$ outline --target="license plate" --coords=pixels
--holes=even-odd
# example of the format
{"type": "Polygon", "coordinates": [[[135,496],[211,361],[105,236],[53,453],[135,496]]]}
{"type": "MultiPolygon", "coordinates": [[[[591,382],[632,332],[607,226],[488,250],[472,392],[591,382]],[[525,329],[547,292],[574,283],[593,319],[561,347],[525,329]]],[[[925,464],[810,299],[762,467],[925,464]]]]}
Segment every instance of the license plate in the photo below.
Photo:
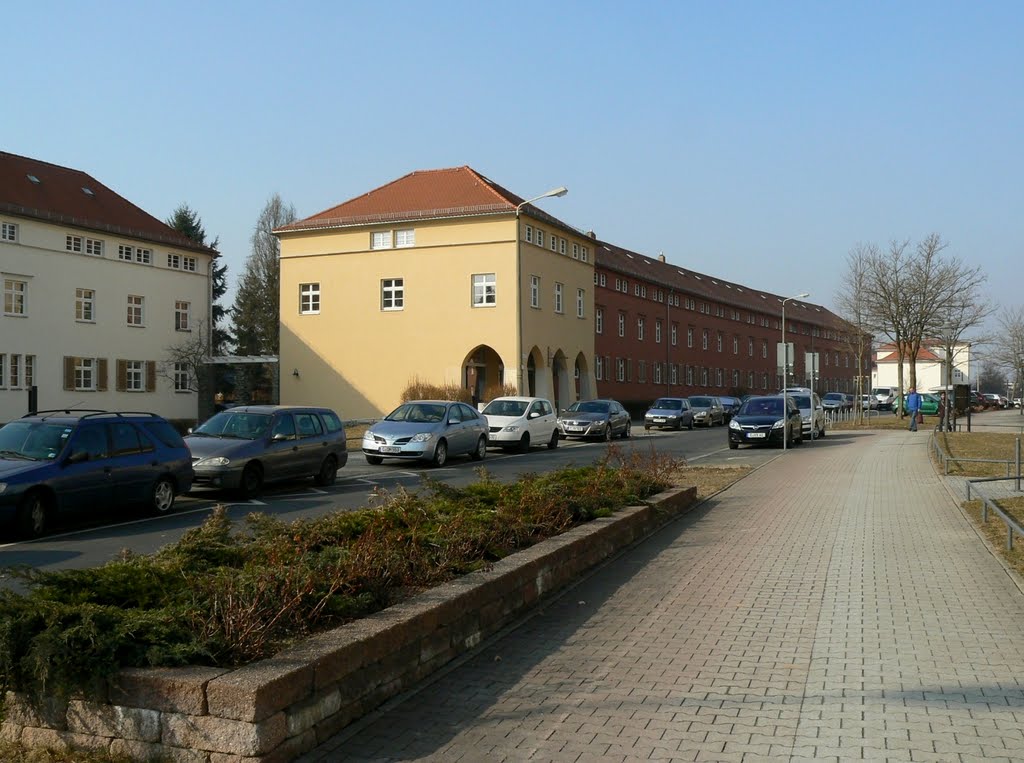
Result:
{"type": "Polygon", "coordinates": [[[580,432],[584,431],[584,428],[579,426],[566,426],[565,429],[570,432],[580,432]]]}
{"type": "Polygon", "coordinates": [[[380,453],[389,453],[393,454],[401,452],[401,448],[397,446],[380,446],[380,453]]]}
{"type": "Polygon", "coordinates": [[[762,432],[751,432],[747,434],[747,438],[765,438],[766,434],[762,432]]]}
{"type": "Polygon", "coordinates": [[[653,419],[654,423],[665,423],[665,418],[661,417],[657,417],[653,419]]]}

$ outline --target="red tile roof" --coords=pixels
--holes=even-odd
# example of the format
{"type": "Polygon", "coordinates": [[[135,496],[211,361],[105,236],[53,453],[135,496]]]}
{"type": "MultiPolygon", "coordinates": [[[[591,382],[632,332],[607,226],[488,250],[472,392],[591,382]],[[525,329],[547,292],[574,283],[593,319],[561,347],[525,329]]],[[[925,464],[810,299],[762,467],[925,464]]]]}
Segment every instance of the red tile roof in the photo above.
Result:
{"type": "MultiPolygon", "coordinates": [[[[467,166],[452,168],[415,171],[357,197],[306,218],[278,228],[275,232],[284,232],[438,218],[462,217],[512,213],[524,200],[467,166]]],[[[523,207],[523,212],[570,231],[576,232],[573,228],[531,205],[523,207]]]]}
{"type": "Polygon", "coordinates": [[[125,237],[166,244],[174,247],[212,254],[217,254],[213,249],[199,245],[122,197],[85,172],[5,152],[0,152],[0,213],[40,220],[70,227],[115,234],[125,237]]]}

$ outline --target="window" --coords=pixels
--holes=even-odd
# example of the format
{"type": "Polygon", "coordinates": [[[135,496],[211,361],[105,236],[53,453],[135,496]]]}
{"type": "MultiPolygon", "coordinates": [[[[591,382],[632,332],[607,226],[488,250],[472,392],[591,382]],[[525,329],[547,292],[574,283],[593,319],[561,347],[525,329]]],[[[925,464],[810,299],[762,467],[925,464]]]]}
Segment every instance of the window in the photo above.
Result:
{"type": "Polygon", "coordinates": [[[563,295],[564,287],[562,283],[557,283],[556,281],[554,291],[554,308],[556,313],[560,314],[564,313],[563,295]]]}
{"type": "Polygon", "coordinates": [[[124,361],[124,369],[125,373],[124,382],[124,391],[139,392],[144,391],[143,370],[143,361],[124,361]]]}
{"type": "Polygon", "coordinates": [[[530,225],[525,225],[525,239],[528,243],[532,243],[533,239],[533,227],[530,225]]]}
{"type": "Polygon", "coordinates": [[[103,256],[103,241],[101,240],[85,238],[85,253],[89,255],[98,256],[103,256]]]}
{"type": "Polygon", "coordinates": [[[95,322],[95,291],[91,289],[80,288],[76,288],[75,315],[76,321],[85,322],[95,322]]]}
{"type": "Polygon", "coordinates": [[[562,237],[559,241],[559,250],[561,254],[566,254],[567,246],[567,241],[562,237]]]}
{"type": "Polygon", "coordinates": [[[392,235],[391,231],[377,231],[371,233],[371,249],[387,249],[392,248],[392,235]]]}
{"type": "Polygon", "coordinates": [[[740,383],[740,374],[739,370],[734,370],[732,377],[733,381],[732,382],[734,388],[738,387],[740,383]]]}
{"type": "Polygon", "coordinates": [[[638,360],[638,368],[637,381],[640,383],[646,383],[646,360],[638,360]]]}
{"type": "Polygon", "coordinates": [[[66,250],[72,252],[81,253],[83,249],[83,237],[72,235],[66,235],[66,250]]]}
{"type": "Polygon", "coordinates": [[[628,291],[629,285],[628,280],[624,279],[622,281],[622,287],[621,291],[625,294],[629,292],[628,291]]]}
{"type": "MultiPolygon", "coordinates": [[[[587,246],[582,246],[581,249],[581,254],[580,259],[584,262],[588,262],[589,255],[587,246]]],[[[604,279],[602,275],[602,285],[604,285],[604,279]]]]}
{"type": "Polygon", "coordinates": [[[694,331],[692,327],[687,327],[687,347],[692,349],[693,345],[693,331],[694,331]]]}
{"type": "Polygon", "coordinates": [[[606,285],[606,274],[602,273],[601,275],[600,273],[600,286],[605,287],[606,285]]]}
{"type": "Polygon", "coordinates": [[[717,352],[723,352],[723,336],[721,332],[717,332],[716,343],[716,348],[717,352]]]}
{"type": "Polygon", "coordinates": [[[168,253],[167,256],[167,268],[180,269],[181,265],[181,259],[180,255],[172,253],[168,253]]]}
{"type": "Polygon", "coordinates": [[[620,358],[616,358],[616,381],[621,382],[625,380],[625,363],[624,359],[620,358]]]}
{"type": "Polygon", "coordinates": [[[621,312],[618,315],[618,337],[624,337],[625,333],[625,314],[621,312]]]}
{"type": "Polygon", "coordinates": [[[25,355],[24,360],[24,380],[26,388],[34,385],[35,376],[34,372],[35,366],[35,355],[25,355]]]}
{"type": "Polygon", "coordinates": [[[652,380],[655,385],[663,383],[662,380],[662,364],[659,362],[655,362],[653,368],[653,376],[652,380]]]}
{"type": "Polygon", "coordinates": [[[585,318],[585,291],[582,289],[577,289],[576,306],[576,313],[578,318],[585,318]]]}
{"type": "Polygon", "coordinates": [[[320,314],[320,285],[318,281],[314,283],[304,283],[300,284],[300,314],[320,314]]]}
{"type": "Polygon", "coordinates": [[[530,297],[530,304],[532,308],[540,308],[540,278],[537,276],[531,276],[530,297]]]}
{"type": "Polygon", "coordinates": [[[538,228],[536,231],[536,242],[537,246],[542,247],[544,246],[544,232],[538,228]]]}
{"type": "Polygon", "coordinates": [[[655,339],[656,343],[661,343],[662,339],[662,322],[660,319],[656,319],[655,328],[655,339]]]}
{"type": "Polygon", "coordinates": [[[0,224],[0,240],[12,242],[16,242],[18,239],[17,232],[19,227],[14,223],[4,222],[0,224]]]}
{"type": "Polygon", "coordinates": [[[135,248],[135,262],[146,264],[151,264],[152,260],[152,250],[147,248],[135,248]]]}
{"type": "Polygon", "coordinates": [[[603,308],[595,308],[595,330],[596,334],[603,334],[603,308]]]}
{"type": "MultiPolygon", "coordinates": [[[[572,248],[572,254],[574,259],[579,259],[580,249],[578,243],[573,243],[572,248]]],[[[595,276],[596,279],[596,273],[595,276]]]]}
{"type": "Polygon", "coordinates": [[[127,298],[127,325],[132,326],[144,326],[144,297],[130,294],[127,298]]]}
{"type": "MultiPolygon", "coordinates": [[[[16,389],[20,387],[21,363],[21,356],[17,354],[11,354],[9,357],[9,388],[16,389]]],[[[0,374],[0,386],[2,386],[2,374],[0,374]]]]}
{"type": "Polygon", "coordinates": [[[27,313],[27,282],[15,279],[4,279],[4,314],[11,316],[25,316],[27,313]]]}
{"type": "Polygon", "coordinates": [[[91,358],[74,358],[74,390],[91,390],[95,389],[95,359],[91,358]]]}
{"type": "MultiPolygon", "coordinates": [[[[754,342],[752,338],[748,338],[748,356],[753,358],[754,352],[754,342]]],[[[753,386],[752,384],[749,386],[753,386]]]]}
{"type": "Polygon", "coordinates": [[[634,296],[640,297],[640,284],[634,284],[634,296]]]}
{"type": "Polygon", "coordinates": [[[173,369],[174,392],[190,392],[190,375],[187,363],[175,362],[173,369]]]}
{"type": "Polygon", "coordinates": [[[197,259],[193,257],[186,256],[182,258],[182,269],[188,271],[193,272],[197,272],[197,259]]]}
{"type": "Polygon", "coordinates": [[[415,229],[399,229],[395,231],[395,246],[399,248],[407,248],[415,246],[415,229]]]}
{"type": "Polygon", "coordinates": [[[723,386],[723,372],[720,368],[716,370],[716,386],[721,387],[723,386]]]}
{"type": "Polygon", "coordinates": [[[672,346],[676,346],[678,337],[678,325],[672,322],[670,329],[670,341],[672,346]]]}
{"type": "Polygon", "coordinates": [[[557,237],[554,235],[550,235],[550,251],[557,251],[558,247],[557,242],[557,237]]]}
{"type": "Polygon", "coordinates": [[[599,355],[595,357],[595,379],[600,381],[604,379],[604,365],[602,356],[599,355]]]}
{"type": "Polygon", "coordinates": [[[693,371],[693,366],[687,366],[685,375],[686,379],[686,384],[692,387],[694,378],[693,371]]]}
{"type": "Polygon", "coordinates": [[[496,275],[493,273],[486,274],[476,274],[472,275],[472,303],[473,307],[496,306],[496,275]]]}
{"type": "Polygon", "coordinates": [[[704,388],[708,386],[708,368],[701,368],[701,384],[704,388]]]}
{"type": "Polygon", "coordinates": [[[386,279],[382,280],[382,287],[381,298],[382,310],[389,311],[404,309],[404,279],[386,279]]]}
{"type": "Polygon", "coordinates": [[[197,270],[197,261],[195,257],[183,256],[172,253],[167,254],[167,268],[179,269],[194,272],[197,270]]]}
{"type": "Polygon", "coordinates": [[[145,264],[151,264],[152,258],[152,250],[150,249],[121,244],[118,247],[118,255],[120,260],[145,264]]]}
{"type": "Polygon", "coordinates": [[[733,340],[733,353],[738,355],[739,341],[738,337],[734,337],[733,340]]]}
{"type": "Polygon", "coordinates": [[[645,318],[641,316],[637,318],[637,341],[644,341],[645,325],[645,318]]]}
{"type": "Polygon", "coordinates": [[[175,301],[175,320],[174,327],[176,331],[190,331],[190,302],[186,301],[175,301]]]}
{"type": "Polygon", "coordinates": [[[763,358],[767,358],[768,354],[767,353],[767,342],[763,340],[762,341],[762,356],[763,358]]]}
{"type": "Polygon", "coordinates": [[[709,346],[709,330],[705,329],[702,332],[702,350],[708,350],[709,346]]]}

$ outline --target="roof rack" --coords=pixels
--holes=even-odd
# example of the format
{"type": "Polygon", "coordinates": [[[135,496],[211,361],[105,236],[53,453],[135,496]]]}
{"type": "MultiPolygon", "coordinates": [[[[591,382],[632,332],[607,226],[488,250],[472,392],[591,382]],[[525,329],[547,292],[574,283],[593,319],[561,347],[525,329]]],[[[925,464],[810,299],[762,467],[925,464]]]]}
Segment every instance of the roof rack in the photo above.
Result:
{"type": "Polygon", "coordinates": [[[107,411],[100,409],[86,409],[67,408],[63,409],[53,409],[31,412],[21,418],[40,416],[44,417],[62,414],[69,415],[80,415],[81,419],[104,416],[120,417],[141,416],[159,418],[158,414],[150,412],[138,411],[107,411]]]}

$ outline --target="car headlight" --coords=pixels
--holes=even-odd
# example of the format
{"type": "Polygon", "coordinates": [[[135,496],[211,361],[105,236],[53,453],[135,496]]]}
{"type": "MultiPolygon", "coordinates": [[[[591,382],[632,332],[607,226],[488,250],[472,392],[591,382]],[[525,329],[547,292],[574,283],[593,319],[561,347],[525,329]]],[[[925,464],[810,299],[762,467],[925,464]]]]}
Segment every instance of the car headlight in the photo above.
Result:
{"type": "Polygon", "coordinates": [[[7,487],[7,483],[1,482],[0,483],[0,494],[1,494],[5,491],[7,487]]]}
{"type": "Polygon", "coordinates": [[[504,428],[503,431],[511,433],[514,433],[519,431],[521,427],[518,425],[512,424],[514,425],[509,425],[504,428]]]}
{"type": "Polygon", "coordinates": [[[422,433],[418,433],[414,435],[410,438],[410,442],[425,442],[430,441],[434,437],[433,433],[424,432],[422,433]]]}
{"type": "Polygon", "coordinates": [[[197,462],[196,466],[226,466],[230,464],[230,459],[225,457],[210,457],[212,458],[202,459],[197,462]]]}
{"type": "Polygon", "coordinates": [[[728,425],[730,429],[741,430],[741,426],[735,419],[731,419],[728,425]]]}
{"type": "Polygon", "coordinates": [[[365,441],[366,440],[374,441],[374,437],[373,433],[369,430],[368,430],[363,433],[362,439],[365,441]]]}
{"type": "Polygon", "coordinates": [[[772,429],[776,429],[784,427],[785,421],[786,420],[780,419],[773,423],[772,428],[772,429]]]}

